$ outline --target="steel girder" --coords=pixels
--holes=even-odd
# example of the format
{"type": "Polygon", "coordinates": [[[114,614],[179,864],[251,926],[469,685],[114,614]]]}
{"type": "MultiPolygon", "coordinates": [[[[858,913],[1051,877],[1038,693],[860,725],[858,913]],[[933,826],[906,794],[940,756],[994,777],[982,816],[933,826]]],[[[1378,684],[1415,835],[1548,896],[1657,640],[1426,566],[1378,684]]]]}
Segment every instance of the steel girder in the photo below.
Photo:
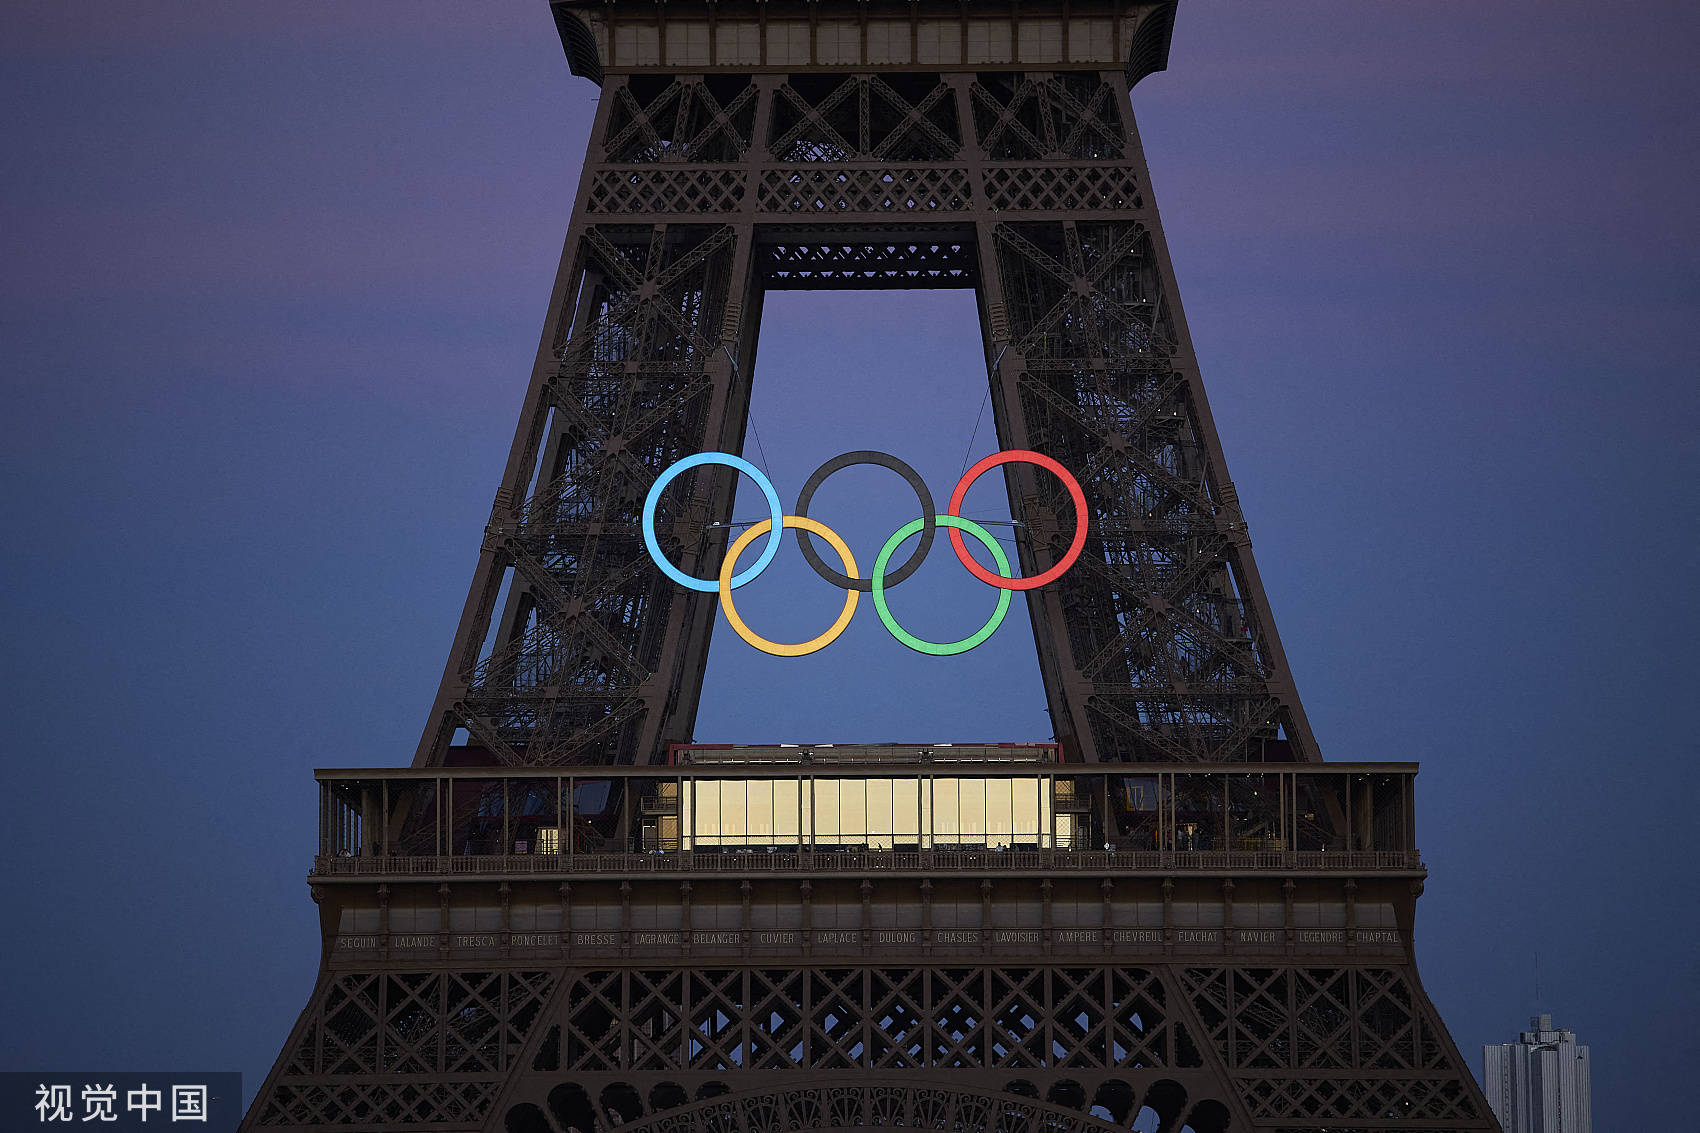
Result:
{"type": "MultiPolygon", "coordinates": [[[[1128,101],[1128,81],[1161,65],[1173,5],[1158,5],[1134,31],[1130,70],[753,67],[748,73],[607,74],[538,353],[472,585],[414,766],[443,766],[458,730],[498,762],[519,766],[651,764],[692,734],[714,615],[713,599],[674,587],[646,560],[637,514],[650,482],[675,459],[703,449],[739,450],[744,435],[762,296],[767,288],[975,287],[998,441],[1057,458],[1082,482],[1089,514],[1081,518],[1056,484],[1019,466],[1005,477],[1025,574],[1046,568],[1084,517],[1090,538],[1076,568],[1028,601],[1047,703],[1066,756],[1091,762],[1319,760],[1280,645],[1194,357],[1128,101]]],[[[502,928],[476,956],[441,945],[407,952],[389,928],[390,885],[369,886],[384,926],[376,952],[349,959],[338,905],[321,887],[325,960],[316,988],[243,1127],[706,1133],[892,1128],[1045,1133],[1120,1128],[1213,1131],[1495,1130],[1494,1122],[1420,984],[1409,956],[1354,956],[1286,951],[1181,957],[1172,938],[1140,950],[1105,944],[1102,958],[937,953],[849,958],[751,958],[746,900],[743,955],[664,960],[567,955],[520,957],[501,883],[502,928]]],[[[664,549],[688,571],[711,575],[723,555],[734,477],[705,468],[664,495],[657,526],[664,549]]],[[[595,62],[597,44],[570,13],[564,21],[576,67],[595,62]]],[[[583,876],[559,887],[563,917],[573,888],[627,884],[583,876]]],[[[433,879],[447,926],[454,885],[433,879]]]]}
{"type": "MultiPolygon", "coordinates": [[[[610,78],[604,90],[544,341],[450,662],[414,763],[439,764],[457,728],[504,764],[649,763],[691,735],[713,620],[713,601],[671,586],[645,559],[637,512],[649,484],[672,461],[699,450],[741,448],[764,289],[974,286],[978,293],[997,432],[1004,447],[1035,447],[1069,466],[1086,490],[1090,539],[1076,569],[1028,601],[1050,713],[1071,757],[1105,761],[1318,759],[1268,609],[1186,335],[1120,73],[846,74],[807,73],[610,78]]],[[[725,470],[702,469],[665,494],[658,527],[665,550],[700,575],[718,568],[734,481],[725,470]]],[[[1057,483],[1017,466],[1006,477],[1024,571],[1039,571],[1062,552],[1079,518],[1057,483]]]]}
{"type": "Polygon", "coordinates": [[[777,1130],[898,1127],[973,1130],[1129,1129],[1148,1108],[1164,1130],[1368,1129],[1493,1130],[1493,1120],[1410,966],[1394,963],[1244,959],[1184,963],[1156,958],[1109,962],[941,957],[900,966],[813,962],[781,967],[702,959],[660,966],[425,965],[327,971],[250,1115],[250,1128],[430,1127],[460,1130],[777,1130]],[[946,1098],[954,1108],[981,1106],[972,1123],[936,1125],[928,1115],[946,1098]],[[835,1118],[798,1116],[831,1098],[853,1108],[835,1118]]]}

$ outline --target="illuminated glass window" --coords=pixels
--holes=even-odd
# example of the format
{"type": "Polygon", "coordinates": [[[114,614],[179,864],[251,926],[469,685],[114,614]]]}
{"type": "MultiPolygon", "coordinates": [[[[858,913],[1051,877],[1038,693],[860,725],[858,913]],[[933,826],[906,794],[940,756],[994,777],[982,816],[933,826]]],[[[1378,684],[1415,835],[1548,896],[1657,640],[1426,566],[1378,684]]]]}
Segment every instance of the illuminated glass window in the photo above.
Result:
{"type": "Polygon", "coordinates": [[[957,791],[956,835],[959,842],[965,845],[984,845],[987,831],[986,782],[980,779],[958,780],[957,791]]]}
{"type": "MultiPolygon", "coordinates": [[[[1053,811],[1050,781],[1037,778],[851,778],[823,777],[814,779],[700,780],[690,785],[681,799],[681,821],[688,848],[755,847],[859,848],[897,850],[928,847],[997,848],[1050,846],[1053,838],[1053,811]]],[[[1056,815],[1059,845],[1071,845],[1076,825],[1072,815],[1056,815]]]]}
{"type": "Polygon", "coordinates": [[[919,846],[922,827],[920,809],[920,781],[913,779],[902,779],[894,782],[892,795],[893,815],[892,833],[895,844],[900,848],[919,846]]]}
{"type": "Polygon", "coordinates": [[[813,843],[818,846],[831,846],[840,842],[839,781],[831,779],[813,781],[814,817],[813,843]]]}
{"type": "Polygon", "coordinates": [[[737,780],[724,780],[719,785],[720,817],[720,830],[723,843],[735,846],[748,845],[749,821],[747,802],[749,783],[737,780]]]}
{"type": "Polygon", "coordinates": [[[866,799],[866,825],[868,846],[877,849],[892,849],[894,842],[894,831],[893,780],[871,780],[867,782],[866,799]]]}
{"type": "Polygon", "coordinates": [[[756,780],[748,782],[745,797],[745,811],[743,825],[745,839],[748,844],[771,845],[774,835],[774,810],[775,782],[768,780],[756,780]]]}
{"type": "Polygon", "coordinates": [[[838,781],[839,833],[838,842],[847,845],[867,845],[868,833],[866,806],[866,796],[867,784],[865,780],[845,779],[838,781]]]}
{"type": "MultiPolygon", "coordinates": [[[[1014,798],[1014,786],[1010,780],[987,780],[985,784],[986,810],[986,844],[993,846],[1007,846],[1013,844],[1015,831],[1014,798]]],[[[1036,833],[1036,817],[1032,828],[1036,833]]]]}
{"type": "Polygon", "coordinates": [[[779,780],[773,782],[773,840],[776,845],[798,845],[802,840],[803,825],[800,810],[800,782],[795,780],[779,780]]]}
{"type": "Polygon", "coordinates": [[[941,847],[953,847],[959,844],[957,819],[958,811],[958,781],[953,779],[940,779],[929,782],[932,797],[931,820],[932,842],[941,847]]]}

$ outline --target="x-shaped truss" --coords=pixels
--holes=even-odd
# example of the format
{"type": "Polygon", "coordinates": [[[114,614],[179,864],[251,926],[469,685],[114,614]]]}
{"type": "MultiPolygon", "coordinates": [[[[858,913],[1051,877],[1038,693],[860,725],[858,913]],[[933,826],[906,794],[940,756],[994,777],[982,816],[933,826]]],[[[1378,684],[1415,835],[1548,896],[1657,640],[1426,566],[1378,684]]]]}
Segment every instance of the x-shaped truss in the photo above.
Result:
{"type": "Polygon", "coordinates": [[[769,152],[782,161],[841,161],[859,158],[878,160],[947,160],[957,155],[961,142],[932,120],[935,109],[951,106],[952,89],[945,83],[936,83],[914,104],[878,75],[847,78],[817,102],[812,102],[787,83],[779,86],[775,95],[798,118],[770,143],[769,152]],[[856,105],[856,136],[852,138],[832,122],[836,111],[854,98],[856,105]],[[897,121],[876,138],[872,111],[876,108],[895,116],[897,121]],[[927,145],[913,144],[917,134],[927,145]]]}
{"type": "Polygon", "coordinates": [[[745,85],[723,108],[707,85],[676,80],[646,104],[640,103],[626,84],[615,86],[614,93],[620,114],[627,119],[607,139],[604,149],[608,161],[702,161],[717,140],[723,143],[727,153],[715,156],[720,160],[735,160],[749,144],[748,128],[738,125],[746,110],[753,110],[758,91],[754,84],[745,85]],[[702,116],[701,127],[690,133],[693,118],[702,116]],[[663,121],[670,110],[674,118],[669,125],[663,121]]]}
{"type": "Polygon", "coordinates": [[[1083,100],[1069,90],[1070,78],[1060,76],[1038,80],[1025,77],[1016,82],[1007,102],[978,81],[971,88],[971,97],[976,110],[982,147],[988,155],[1018,159],[1070,158],[1120,156],[1123,144],[1122,129],[1115,90],[1107,83],[1099,82],[1083,100]],[[1022,120],[1024,114],[1037,120],[1040,132],[1036,135],[1022,120]]]}

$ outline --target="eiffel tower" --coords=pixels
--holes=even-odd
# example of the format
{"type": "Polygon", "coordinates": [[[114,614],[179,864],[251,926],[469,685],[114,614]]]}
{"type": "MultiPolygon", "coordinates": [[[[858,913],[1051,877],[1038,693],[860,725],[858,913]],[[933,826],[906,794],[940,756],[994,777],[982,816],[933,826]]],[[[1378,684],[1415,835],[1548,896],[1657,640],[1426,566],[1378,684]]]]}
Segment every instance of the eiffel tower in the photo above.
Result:
{"type": "MultiPolygon", "coordinates": [[[[550,6],[571,70],[602,90],[542,341],[447,667],[412,767],[320,771],[320,840],[310,881],[322,924],[322,964],[312,995],[246,1117],[244,1129],[729,1133],[897,1128],[975,1133],[1497,1130],[1492,1114],[1417,978],[1411,934],[1425,874],[1414,840],[1414,764],[1322,763],[1282,652],[1201,383],[1130,107],[1130,87],[1166,65],[1175,4],[1073,0],[999,4],[938,0],[559,0],[550,6]],[[770,289],[973,288],[1000,445],[1049,455],[1080,480],[1084,514],[1055,476],[1024,463],[1003,465],[1023,576],[1058,565],[1083,523],[1088,537],[1070,571],[1026,596],[1055,742],[1033,745],[730,747],[692,744],[716,596],[675,585],[645,550],[646,492],[680,458],[741,448],[763,296],[770,289]]],[[[710,580],[726,555],[735,470],[704,465],[674,481],[654,509],[658,549],[681,571],[710,580]]]]}

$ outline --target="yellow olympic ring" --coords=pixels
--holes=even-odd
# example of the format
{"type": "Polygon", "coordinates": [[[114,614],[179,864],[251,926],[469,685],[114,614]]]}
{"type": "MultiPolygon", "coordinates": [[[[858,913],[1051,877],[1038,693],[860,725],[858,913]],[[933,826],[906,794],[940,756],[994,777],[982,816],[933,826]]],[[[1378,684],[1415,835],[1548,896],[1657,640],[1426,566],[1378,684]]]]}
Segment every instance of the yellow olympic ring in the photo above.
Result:
{"type": "MultiPolygon", "coordinates": [[[[753,633],[738,614],[731,593],[731,580],[741,553],[756,539],[768,533],[773,523],[765,519],[750,528],[731,545],[720,570],[718,587],[720,606],[733,630],[748,644],[771,655],[786,657],[804,656],[823,649],[837,639],[853,619],[861,591],[849,588],[841,614],[829,629],[815,638],[798,644],[772,642],[753,633]]],[[[845,574],[852,579],[857,578],[857,568],[850,548],[837,534],[820,522],[807,517],[784,516],[783,528],[800,529],[822,537],[840,558],[845,574]]]]}

